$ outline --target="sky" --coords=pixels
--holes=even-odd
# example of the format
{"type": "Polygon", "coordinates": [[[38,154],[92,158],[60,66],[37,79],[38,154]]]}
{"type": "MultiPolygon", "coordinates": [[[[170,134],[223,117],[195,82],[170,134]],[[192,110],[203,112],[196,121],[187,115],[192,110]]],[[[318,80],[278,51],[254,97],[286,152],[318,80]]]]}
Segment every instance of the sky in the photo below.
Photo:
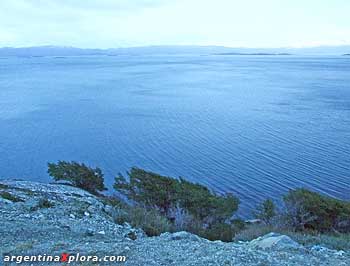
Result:
{"type": "Polygon", "coordinates": [[[326,45],[350,45],[350,0],[344,0],[164,0],[0,0],[0,47],[10,46],[19,47],[48,45],[71,46],[86,48],[111,48],[156,45],[215,45],[233,47],[304,47],[326,45]]]}

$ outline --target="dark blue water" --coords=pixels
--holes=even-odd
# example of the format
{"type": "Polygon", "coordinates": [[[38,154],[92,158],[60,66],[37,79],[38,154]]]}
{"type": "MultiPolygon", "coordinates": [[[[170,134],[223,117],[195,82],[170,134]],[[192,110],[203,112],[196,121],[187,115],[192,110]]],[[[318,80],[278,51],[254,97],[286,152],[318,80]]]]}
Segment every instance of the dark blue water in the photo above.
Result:
{"type": "Polygon", "coordinates": [[[124,172],[133,165],[171,176],[182,176],[209,186],[219,192],[228,191],[236,193],[241,199],[244,212],[266,197],[278,198],[290,188],[305,187],[340,198],[350,200],[350,58],[342,57],[331,58],[274,56],[269,57],[229,56],[153,56],[145,57],[131,56],[101,57],[80,57],[0,58],[0,177],[6,177],[48,181],[46,166],[48,161],[67,160],[83,161],[94,166],[100,166],[104,171],[110,185],[118,172],[124,172]]]}

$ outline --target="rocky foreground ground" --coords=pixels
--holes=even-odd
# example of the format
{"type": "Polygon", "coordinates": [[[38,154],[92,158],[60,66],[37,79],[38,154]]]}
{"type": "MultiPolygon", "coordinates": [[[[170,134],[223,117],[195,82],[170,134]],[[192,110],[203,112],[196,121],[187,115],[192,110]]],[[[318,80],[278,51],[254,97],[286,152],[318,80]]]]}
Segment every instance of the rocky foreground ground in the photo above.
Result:
{"type": "MultiPolygon", "coordinates": [[[[62,254],[79,254],[83,256],[99,256],[94,258],[100,259],[107,255],[116,256],[126,256],[126,262],[76,261],[69,265],[145,265],[149,266],[156,265],[198,265],[202,266],[217,265],[237,266],[244,265],[278,266],[289,265],[328,265],[333,266],[350,265],[350,251],[331,250],[321,246],[303,247],[288,237],[272,233],[249,242],[231,243],[224,243],[220,241],[212,242],[186,232],[166,233],[158,237],[147,237],[141,230],[131,228],[128,224],[118,225],[112,220],[113,207],[105,204],[99,199],[85,191],[70,186],[54,184],[47,184],[23,181],[0,180],[0,252],[2,256],[0,264],[7,265],[20,265],[15,262],[4,261],[5,257],[17,255],[56,255],[62,258],[62,254]]],[[[68,262],[33,262],[33,265],[64,265],[68,262]]],[[[21,265],[30,265],[29,261],[21,265]]]]}

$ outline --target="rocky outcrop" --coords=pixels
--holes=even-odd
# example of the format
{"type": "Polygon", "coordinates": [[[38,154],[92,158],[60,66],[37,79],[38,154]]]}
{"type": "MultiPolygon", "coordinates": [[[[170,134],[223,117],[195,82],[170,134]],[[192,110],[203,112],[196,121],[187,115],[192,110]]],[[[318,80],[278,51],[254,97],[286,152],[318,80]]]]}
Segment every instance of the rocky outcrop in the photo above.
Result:
{"type": "MultiPolygon", "coordinates": [[[[135,266],[148,265],[198,265],[202,266],[213,265],[299,265],[350,265],[350,256],[349,251],[335,251],[321,247],[305,248],[288,237],[272,233],[249,242],[231,243],[224,243],[220,241],[209,241],[187,232],[165,233],[158,237],[147,237],[142,230],[133,228],[128,224],[118,225],[112,220],[113,207],[104,203],[98,198],[83,190],[65,185],[49,184],[21,181],[0,180],[0,254],[5,255],[60,254],[64,253],[105,256],[110,255],[116,256],[121,255],[126,256],[127,260],[121,265],[131,265],[135,266]]],[[[94,265],[81,263],[74,262],[74,265],[94,265]]],[[[38,261],[35,265],[42,265],[38,261]]]]}
{"type": "Polygon", "coordinates": [[[271,232],[271,233],[265,235],[256,239],[252,240],[249,244],[251,247],[263,249],[286,250],[289,249],[301,250],[303,248],[302,245],[301,245],[294,241],[289,237],[285,235],[282,235],[271,232]]]}

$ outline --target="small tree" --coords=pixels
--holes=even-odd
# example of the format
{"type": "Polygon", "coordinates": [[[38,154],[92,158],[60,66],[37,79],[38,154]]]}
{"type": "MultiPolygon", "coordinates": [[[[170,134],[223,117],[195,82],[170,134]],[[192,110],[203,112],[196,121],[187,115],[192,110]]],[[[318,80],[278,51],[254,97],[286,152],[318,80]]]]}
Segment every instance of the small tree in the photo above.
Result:
{"type": "Polygon", "coordinates": [[[148,172],[138,168],[133,167],[128,173],[129,183],[120,173],[115,179],[114,188],[124,194],[130,199],[136,202],[151,208],[157,207],[162,214],[168,215],[173,203],[176,201],[176,195],[178,183],[176,180],[168,177],[162,176],[152,172],[148,172]]]}
{"type": "Polygon", "coordinates": [[[128,175],[128,181],[120,174],[115,180],[114,188],[124,194],[130,199],[141,205],[151,208],[156,208],[164,215],[171,219],[172,209],[178,207],[182,208],[197,220],[208,225],[224,222],[229,219],[238,208],[239,200],[231,194],[221,195],[217,195],[204,186],[199,184],[192,183],[181,178],[177,179],[163,176],[137,168],[132,168],[128,175]]]}
{"type": "Polygon", "coordinates": [[[48,172],[50,176],[54,178],[55,181],[64,180],[68,181],[74,186],[81,188],[90,192],[94,194],[98,194],[98,191],[106,190],[104,183],[103,174],[100,168],[92,168],[84,164],[80,164],[74,161],[70,162],[63,161],[59,161],[57,164],[53,163],[48,163],[48,172]]]}
{"type": "Polygon", "coordinates": [[[274,203],[271,199],[267,199],[261,203],[257,208],[257,209],[254,214],[255,214],[255,217],[261,220],[266,224],[271,224],[271,220],[276,216],[276,208],[274,203]]]}
{"type": "Polygon", "coordinates": [[[295,229],[300,230],[306,229],[320,231],[318,232],[337,231],[349,232],[350,210],[350,202],[343,201],[313,192],[306,189],[296,189],[294,190],[290,190],[288,194],[284,196],[284,200],[286,207],[287,217],[295,229]]]}

